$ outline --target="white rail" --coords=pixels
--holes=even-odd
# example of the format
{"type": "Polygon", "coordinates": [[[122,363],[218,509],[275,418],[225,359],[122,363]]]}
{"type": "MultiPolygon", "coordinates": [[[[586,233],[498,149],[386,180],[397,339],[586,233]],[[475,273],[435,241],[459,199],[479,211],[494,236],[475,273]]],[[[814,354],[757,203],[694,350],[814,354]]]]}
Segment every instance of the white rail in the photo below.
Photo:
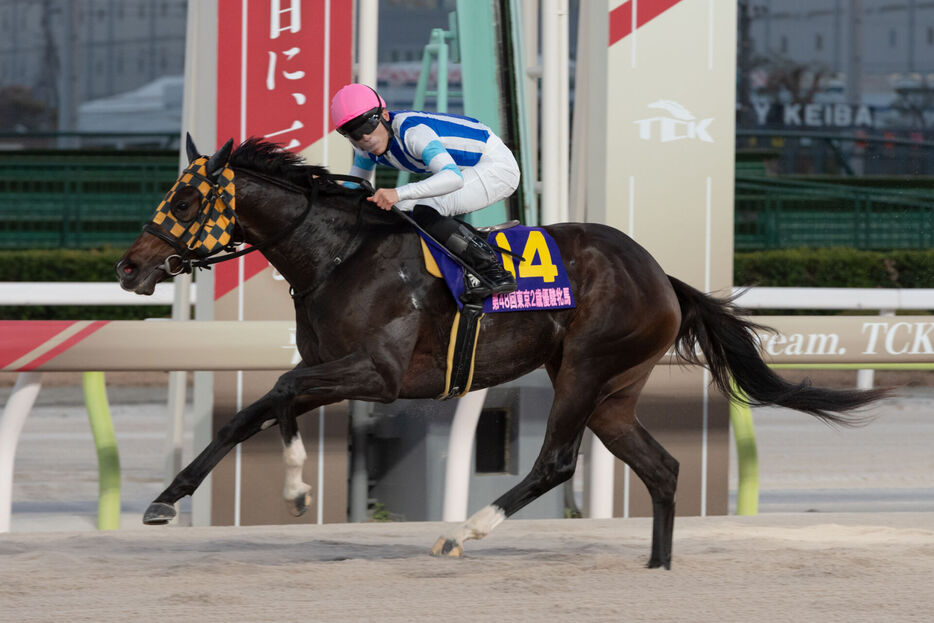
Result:
{"type": "MultiPolygon", "coordinates": [[[[175,285],[171,282],[158,283],[152,296],[141,296],[134,293],[125,291],[115,282],[0,282],[0,305],[6,306],[97,305],[172,305],[175,285]]],[[[196,286],[192,283],[190,300],[195,301],[196,286]]]]}
{"type": "MultiPolygon", "coordinates": [[[[921,310],[934,309],[934,289],[752,288],[738,291],[737,305],[752,309],[840,309],[879,310],[885,315],[897,310],[912,309],[921,310]]],[[[172,302],[172,284],[160,284],[152,297],[143,297],[123,292],[114,284],[25,283],[18,284],[0,283],[0,305],[122,304],[125,296],[129,297],[127,304],[168,304],[172,302]]],[[[288,339],[289,323],[267,323],[261,330],[252,349],[249,362],[189,361],[193,369],[223,368],[232,365],[238,368],[263,367],[282,369],[289,367],[288,361],[280,361],[284,353],[294,348],[288,339]],[[277,343],[269,344],[271,336],[278,335],[274,328],[284,335],[277,343]]],[[[220,323],[206,323],[199,328],[197,322],[173,326],[171,332],[164,332],[165,325],[159,327],[159,347],[170,350],[179,333],[195,332],[182,338],[189,346],[207,338],[209,330],[219,330],[220,323]]],[[[9,403],[2,419],[11,428],[0,435],[14,446],[18,431],[6,411],[27,411],[34,397],[26,388],[38,384],[38,377],[23,376],[17,384],[22,386],[22,403],[30,403],[23,408],[9,403]]],[[[450,483],[445,493],[445,507],[457,512],[446,512],[445,520],[455,520],[466,512],[466,489],[462,478],[455,486],[450,483]]],[[[91,367],[111,366],[114,370],[126,365],[109,359],[120,359],[112,342],[94,350],[96,360],[91,367]]],[[[475,422],[482,405],[482,400],[474,400],[470,408],[458,409],[457,419],[468,418],[475,422]]],[[[158,327],[155,323],[114,323],[114,328],[126,324],[137,338],[144,329],[151,331],[158,327]]],[[[59,362],[54,369],[76,369],[90,363],[85,355],[80,356],[81,364],[61,364],[69,358],[64,355],[56,358],[59,362]]],[[[466,434],[450,443],[472,444],[473,434],[466,434]]],[[[236,323],[242,335],[249,326],[258,326],[264,323],[236,323]]],[[[148,362],[145,369],[165,369],[160,363],[148,362]]],[[[9,511],[9,499],[0,501],[0,520],[4,507],[9,511]]],[[[212,349],[196,349],[192,352],[200,353],[202,360],[212,349]]],[[[608,480],[610,491],[602,494],[612,496],[612,480],[608,480]]],[[[465,455],[469,469],[469,445],[465,455]]],[[[117,344],[129,341],[116,339],[117,344]]],[[[140,369],[138,360],[133,369],[140,369]]],[[[208,338],[207,344],[217,344],[208,338]]],[[[848,352],[860,352],[857,347],[848,352]]]]}
{"type": "Polygon", "coordinates": [[[734,293],[739,295],[736,301],[739,306],[751,309],[821,309],[844,310],[923,310],[934,309],[934,289],[835,288],[753,287],[748,289],[734,288],[734,293]]]}
{"type": "MultiPolygon", "coordinates": [[[[735,288],[733,293],[740,294],[736,304],[751,309],[802,309],[879,310],[934,309],[934,289],[829,288],[752,287],[747,289],[735,288]]],[[[122,290],[116,282],[0,282],[0,305],[172,305],[174,286],[171,282],[157,284],[153,296],[141,296],[122,290]]],[[[190,299],[194,301],[197,286],[192,283],[190,299]]]]}

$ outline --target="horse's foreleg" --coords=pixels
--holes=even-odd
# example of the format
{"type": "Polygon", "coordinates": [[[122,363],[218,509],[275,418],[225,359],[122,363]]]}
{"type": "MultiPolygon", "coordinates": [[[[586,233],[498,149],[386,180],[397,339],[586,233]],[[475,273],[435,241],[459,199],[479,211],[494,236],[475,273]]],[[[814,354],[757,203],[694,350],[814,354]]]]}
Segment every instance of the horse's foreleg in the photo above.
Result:
{"type": "Polygon", "coordinates": [[[144,514],[143,523],[149,525],[159,525],[167,523],[175,517],[176,513],[174,506],[181,498],[194,492],[208,474],[231,449],[264,428],[267,422],[275,423],[275,419],[267,416],[274,403],[268,394],[259,400],[236,414],[225,426],[221,428],[206,448],[174,478],[171,484],[153,501],[144,514]]]}
{"type": "Polygon", "coordinates": [[[296,418],[292,413],[278,419],[283,443],[283,460],[285,468],[285,481],[283,491],[283,496],[291,514],[297,517],[303,515],[311,505],[312,497],[312,487],[303,481],[302,474],[306,457],[306,453],[301,436],[297,428],[296,418]]]}
{"type": "Polygon", "coordinates": [[[647,487],[653,503],[653,533],[651,555],[648,567],[670,569],[671,563],[676,490],[679,464],[641,425],[635,417],[636,395],[605,400],[595,412],[589,423],[590,427],[610,451],[618,458],[628,464],[647,487]]]}
{"type": "MultiPolygon", "coordinates": [[[[301,366],[279,378],[275,391],[279,395],[289,398],[288,405],[277,418],[283,443],[283,458],[285,473],[283,496],[290,513],[297,517],[303,515],[312,504],[312,487],[303,481],[302,474],[307,455],[297,425],[297,416],[315,406],[344,398],[392,399],[398,392],[399,379],[388,378],[377,372],[370,357],[356,355],[336,362],[309,368],[301,366]]],[[[392,369],[401,370],[400,366],[391,366],[392,369]]]]}
{"type": "Polygon", "coordinates": [[[305,457],[295,422],[296,414],[343,399],[390,400],[397,396],[401,380],[402,365],[390,357],[394,355],[402,358],[406,354],[388,350],[379,369],[368,352],[355,352],[337,360],[309,367],[302,364],[279,377],[274,388],[259,400],[236,414],[217,434],[196,459],[177,475],[171,484],[150,506],[144,515],[144,524],[165,524],[177,515],[173,504],[186,495],[190,495],[217,464],[233,447],[275,422],[287,428],[283,434],[287,472],[286,490],[305,501],[306,497],[302,492],[301,470],[305,457]],[[395,372],[398,376],[392,376],[386,370],[395,372]]]}
{"type": "Polygon", "coordinates": [[[477,512],[450,534],[439,538],[432,550],[433,555],[460,556],[463,552],[463,542],[467,539],[482,539],[505,519],[556,486],[571,478],[575,470],[578,452],[587,417],[592,408],[588,393],[569,383],[569,391],[558,390],[551,411],[542,448],[531,471],[521,482],[491,504],[477,512]]]}

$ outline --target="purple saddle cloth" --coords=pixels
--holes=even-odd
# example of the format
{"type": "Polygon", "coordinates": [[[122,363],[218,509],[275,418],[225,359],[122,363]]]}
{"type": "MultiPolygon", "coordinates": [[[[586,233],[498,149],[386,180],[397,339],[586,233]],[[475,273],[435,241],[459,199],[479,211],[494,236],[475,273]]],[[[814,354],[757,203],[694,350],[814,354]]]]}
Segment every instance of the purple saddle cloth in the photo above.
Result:
{"type": "MultiPolygon", "coordinates": [[[[490,232],[487,239],[492,246],[508,249],[524,258],[521,262],[507,254],[498,253],[505,268],[515,275],[518,287],[514,293],[491,295],[484,302],[483,309],[485,313],[557,309],[575,307],[568,277],[557,244],[544,229],[519,225],[505,230],[490,232]]],[[[422,236],[455,300],[460,310],[463,306],[460,296],[465,292],[464,269],[431,241],[422,236]]]]}

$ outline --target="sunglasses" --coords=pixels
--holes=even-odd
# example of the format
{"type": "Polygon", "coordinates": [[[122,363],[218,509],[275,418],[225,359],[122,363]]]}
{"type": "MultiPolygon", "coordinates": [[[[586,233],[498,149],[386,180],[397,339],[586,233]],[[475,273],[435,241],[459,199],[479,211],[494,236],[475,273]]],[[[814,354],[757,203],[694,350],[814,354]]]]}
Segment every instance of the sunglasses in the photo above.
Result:
{"type": "Polygon", "coordinates": [[[343,136],[350,138],[351,140],[358,141],[362,139],[364,135],[371,134],[379,126],[381,118],[381,109],[371,113],[362,115],[354,119],[338,128],[338,132],[343,136]]]}

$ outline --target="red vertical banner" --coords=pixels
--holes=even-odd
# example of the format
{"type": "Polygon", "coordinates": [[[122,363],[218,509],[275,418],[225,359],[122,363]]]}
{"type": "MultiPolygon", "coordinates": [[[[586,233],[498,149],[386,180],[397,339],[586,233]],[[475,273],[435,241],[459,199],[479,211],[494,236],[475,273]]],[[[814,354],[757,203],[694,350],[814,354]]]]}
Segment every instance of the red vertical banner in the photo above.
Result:
{"type": "MultiPolygon", "coordinates": [[[[348,2],[332,2],[330,6],[331,28],[329,39],[329,87],[325,101],[326,105],[323,114],[327,128],[325,133],[334,130],[329,111],[331,100],[338,90],[346,84],[352,81],[353,55],[353,1],[348,2]]],[[[348,160],[346,167],[350,164],[348,160]]]]}
{"type": "MultiPolygon", "coordinates": [[[[339,88],[352,80],[353,0],[218,0],[217,142],[222,144],[231,137],[237,144],[251,137],[261,137],[280,144],[290,151],[301,152],[321,141],[332,129],[328,113],[329,100],[339,88]]],[[[238,286],[240,282],[238,265],[232,262],[217,264],[215,300],[238,286]]],[[[249,254],[246,258],[243,280],[248,280],[269,265],[259,254],[249,254]]]]}
{"type": "Polygon", "coordinates": [[[219,144],[232,137],[239,142],[251,136],[259,136],[282,144],[289,150],[299,152],[322,138],[329,128],[325,125],[326,97],[351,80],[352,54],[352,0],[220,0],[218,31],[218,100],[217,133],[219,144]]]}

